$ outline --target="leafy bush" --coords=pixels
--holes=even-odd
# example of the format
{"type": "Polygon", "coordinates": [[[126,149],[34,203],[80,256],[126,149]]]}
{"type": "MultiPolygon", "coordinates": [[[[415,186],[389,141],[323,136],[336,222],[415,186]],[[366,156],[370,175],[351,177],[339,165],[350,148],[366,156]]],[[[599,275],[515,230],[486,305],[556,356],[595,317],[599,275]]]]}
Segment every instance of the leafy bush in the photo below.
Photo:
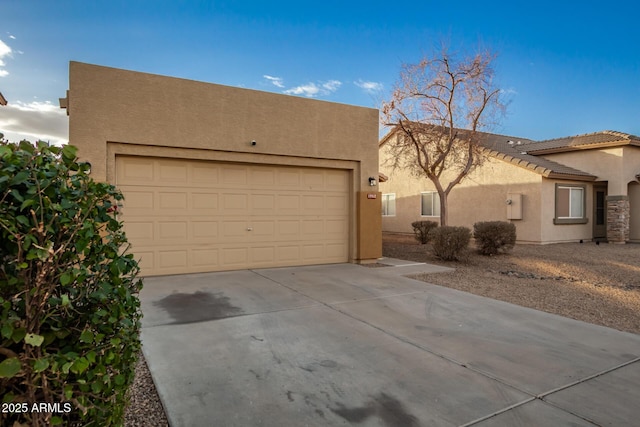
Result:
{"type": "Polygon", "coordinates": [[[433,229],[430,233],[430,238],[434,255],[444,260],[459,260],[464,251],[467,247],[471,238],[471,231],[468,227],[450,226],[443,226],[433,229]]]}
{"type": "Polygon", "coordinates": [[[413,228],[415,237],[421,244],[425,244],[429,242],[429,232],[434,228],[438,227],[438,223],[434,221],[416,221],[411,224],[413,228]]]}
{"type": "Polygon", "coordinates": [[[140,306],[138,296],[142,283],[136,278],[139,268],[132,255],[123,253],[128,246],[121,224],[115,217],[114,209],[122,196],[112,185],[94,182],[88,175],[89,165],[77,162],[75,146],[51,147],[41,141],[35,146],[25,141],[15,145],[0,139],[0,393],[3,403],[12,403],[14,408],[29,408],[26,413],[0,413],[0,425],[21,425],[110,426],[122,424],[127,389],[132,381],[139,348],[140,306]],[[32,412],[33,403],[49,403],[59,410],[46,413],[32,412]]]}
{"type": "Polygon", "coordinates": [[[514,247],[516,240],[516,228],[513,223],[502,221],[491,221],[487,222],[478,222],[474,224],[474,238],[479,252],[484,255],[493,255],[497,254],[501,251],[506,252],[510,251],[514,247]]]}

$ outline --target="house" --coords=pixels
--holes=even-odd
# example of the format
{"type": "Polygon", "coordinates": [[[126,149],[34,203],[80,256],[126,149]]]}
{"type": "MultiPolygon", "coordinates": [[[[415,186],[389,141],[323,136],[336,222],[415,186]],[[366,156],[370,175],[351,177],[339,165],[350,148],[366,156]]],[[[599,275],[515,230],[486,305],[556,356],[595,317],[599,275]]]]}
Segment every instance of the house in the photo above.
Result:
{"type": "MultiPolygon", "coordinates": [[[[540,244],[605,239],[612,243],[640,242],[640,137],[613,131],[612,130],[537,142],[529,139],[486,133],[481,133],[481,144],[487,156],[485,161],[451,191],[448,200],[448,224],[472,227],[475,222],[497,220],[515,223],[519,242],[540,244]]],[[[380,141],[380,172],[389,179],[380,184],[383,200],[383,231],[407,233],[412,232],[411,222],[419,220],[439,221],[439,198],[434,185],[426,178],[415,178],[406,170],[391,167],[390,142],[400,134],[394,129],[380,141]]]]}
{"type": "Polygon", "coordinates": [[[5,106],[7,105],[7,101],[4,96],[3,96],[1,92],[0,93],[0,104],[1,106],[5,106]]]}
{"type": "Polygon", "coordinates": [[[70,143],[78,147],[80,160],[91,162],[91,175],[96,180],[115,184],[126,197],[118,213],[136,258],[140,259],[143,276],[345,262],[369,262],[381,256],[380,198],[377,185],[378,161],[378,110],[125,70],[76,62],[70,62],[68,95],[60,100],[61,107],[68,110],[70,143]]]}

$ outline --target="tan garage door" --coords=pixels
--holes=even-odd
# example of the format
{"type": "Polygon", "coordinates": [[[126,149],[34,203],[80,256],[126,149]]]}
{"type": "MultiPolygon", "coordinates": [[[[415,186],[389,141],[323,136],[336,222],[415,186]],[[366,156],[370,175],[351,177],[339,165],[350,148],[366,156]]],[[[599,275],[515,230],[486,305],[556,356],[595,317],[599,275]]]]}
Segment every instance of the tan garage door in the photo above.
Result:
{"type": "Polygon", "coordinates": [[[349,244],[349,172],[344,170],[226,163],[144,157],[118,156],[116,160],[116,183],[125,198],[120,217],[136,257],[141,259],[142,275],[155,275],[344,262],[348,262],[349,244]]]}

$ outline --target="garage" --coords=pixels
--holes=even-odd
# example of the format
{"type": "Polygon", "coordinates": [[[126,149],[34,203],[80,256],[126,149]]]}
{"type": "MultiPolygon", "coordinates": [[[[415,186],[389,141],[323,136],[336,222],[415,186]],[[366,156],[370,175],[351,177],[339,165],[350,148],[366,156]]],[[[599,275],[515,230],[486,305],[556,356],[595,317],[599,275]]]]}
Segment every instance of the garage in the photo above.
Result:
{"type": "Polygon", "coordinates": [[[69,68],[69,89],[60,104],[69,115],[69,142],[77,147],[80,160],[91,164],[91,178],[114,185],[126,196],[118,215],[131,245],[130,252],[140,263],[142,275],[148,276],[336,263],[372,263],[382,255],[381,200],[378,183],[378,110],[370,108],[133,71],[71,61],[69,68]]]}
{"type": "Polygon", "coordinates": [[[347,170],[321,168],[250,164],[139,156],[116,156],[116,184],[125,197],[120,216],[136,258],[141,260],[142,274],[147,276],[242,269],[349,262],[350,174],[347,170]]]}

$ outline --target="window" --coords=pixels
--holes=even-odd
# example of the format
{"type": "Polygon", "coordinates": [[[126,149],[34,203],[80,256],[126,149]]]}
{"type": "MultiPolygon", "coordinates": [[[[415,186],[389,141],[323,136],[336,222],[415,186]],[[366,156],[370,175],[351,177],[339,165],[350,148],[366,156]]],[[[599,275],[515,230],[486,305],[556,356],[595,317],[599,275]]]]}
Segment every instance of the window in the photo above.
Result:
{"type": "Polygon", "coordinates": [[[432,216],[436,217],[440,216],[440,200],[439,196],[437,192],[421,192],[421,216],[432,216]]]}
{"type": "Polygon", "coordinates": [[[395,216],[396,211],[395,192],[390,194],[382,194],[382,216],[395,216]]]}
{"type": "Polygon", "coordinates": [[[582,185],[564,185],[556,184],[556,200],[554,224],[583,224],[587,222],[586,213],[586,186],[582,185]]]}

